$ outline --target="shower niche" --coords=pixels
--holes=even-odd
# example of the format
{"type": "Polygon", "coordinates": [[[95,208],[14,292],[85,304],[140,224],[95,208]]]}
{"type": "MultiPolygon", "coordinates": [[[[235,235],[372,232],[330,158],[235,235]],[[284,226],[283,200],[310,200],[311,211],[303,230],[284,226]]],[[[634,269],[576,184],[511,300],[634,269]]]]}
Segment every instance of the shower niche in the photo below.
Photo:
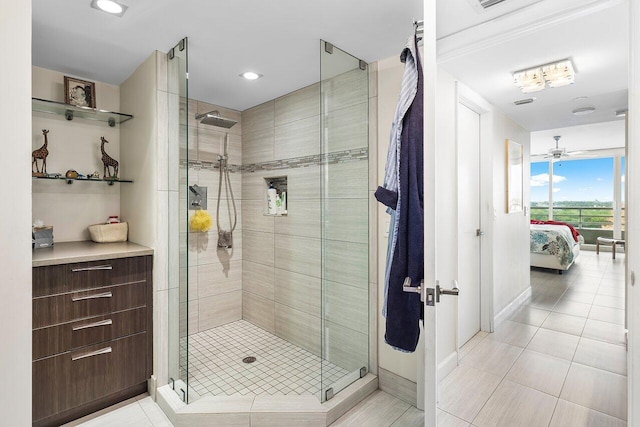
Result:
{"type": "Polygon", "coordinates": [[[265,205],[264,216],[288,216],[288,193],[287,188],[288,176],[275,176],[273,177],[264,177],[265,185],[265,205]],[[275,194],[271,191],[269,190],[275,190],[275,194]]]}

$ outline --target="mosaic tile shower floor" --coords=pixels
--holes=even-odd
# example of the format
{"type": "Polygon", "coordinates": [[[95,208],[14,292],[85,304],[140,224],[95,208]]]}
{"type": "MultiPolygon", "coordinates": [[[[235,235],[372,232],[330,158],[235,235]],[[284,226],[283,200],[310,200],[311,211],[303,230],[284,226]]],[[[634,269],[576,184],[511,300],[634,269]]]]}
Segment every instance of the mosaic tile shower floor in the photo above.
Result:
{"type": "MultiPolygon", "coordinates": [[[[221,396],[244,395],[313,395],[320,398],[323,375],[325,390],[350,372],[313,354],[246,321],[241,320],[189,336],[189,374],[190,402],[207,395],[221,396]],[[244,363],[243,358],[251,356],[256,357],[256,361],[252,363],[244,363]]],[[[181,368],[186,365],[186,342],[181,340],[181,368]]]]}

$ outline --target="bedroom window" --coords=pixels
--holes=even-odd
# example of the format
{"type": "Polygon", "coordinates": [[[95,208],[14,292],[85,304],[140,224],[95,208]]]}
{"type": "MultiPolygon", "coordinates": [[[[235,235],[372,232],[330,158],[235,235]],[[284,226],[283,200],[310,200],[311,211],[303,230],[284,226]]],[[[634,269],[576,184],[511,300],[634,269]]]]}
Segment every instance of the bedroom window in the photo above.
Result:
{"type": "Polygon", "coordinates": [[[551,219],[549,215],[549,161],[544,161],[542,162],[530,162],[530,183],[531,219],[544,220],[551,219]]]}
{"type": "Polygon", "coordinates": [[[595,243],[597,236],[624,238],[624,177],[625,164],[623,156],[613,156],[570,160],[532,162],[530,185],[531,219],[550,219],[567,222],[578,228],[585,239],[585,243],[595,243]]]}

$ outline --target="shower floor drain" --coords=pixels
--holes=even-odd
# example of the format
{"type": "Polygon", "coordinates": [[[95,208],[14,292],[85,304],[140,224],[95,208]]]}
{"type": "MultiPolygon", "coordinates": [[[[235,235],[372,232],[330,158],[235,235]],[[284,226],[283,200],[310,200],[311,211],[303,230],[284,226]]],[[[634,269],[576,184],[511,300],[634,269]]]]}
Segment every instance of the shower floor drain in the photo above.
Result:
{"type": "Polygon", "coordinates": [[[252,363],[256,361],[256,357],[250,356],[242,359],[243,363],[252,363]]]}

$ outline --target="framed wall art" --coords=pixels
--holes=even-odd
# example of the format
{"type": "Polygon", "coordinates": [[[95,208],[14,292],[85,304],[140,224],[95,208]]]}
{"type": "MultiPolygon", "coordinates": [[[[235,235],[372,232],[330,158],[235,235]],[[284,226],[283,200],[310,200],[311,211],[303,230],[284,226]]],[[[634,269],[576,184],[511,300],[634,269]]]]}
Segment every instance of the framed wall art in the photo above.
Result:
{"type": "Polygon", "coordinates": [[[64,81],[65,103],[74,106],[96,108],[95,83],[67,76],[64,76],[64,81]]]}
{"type": "Polygon", "coordinates": [[[523,148],[522,144],[507,139],[505,142],[506,148],[506,180],[507,184],[506,193],[506,213],[522,212],[524,203],[523,198],[523,148]]]}

